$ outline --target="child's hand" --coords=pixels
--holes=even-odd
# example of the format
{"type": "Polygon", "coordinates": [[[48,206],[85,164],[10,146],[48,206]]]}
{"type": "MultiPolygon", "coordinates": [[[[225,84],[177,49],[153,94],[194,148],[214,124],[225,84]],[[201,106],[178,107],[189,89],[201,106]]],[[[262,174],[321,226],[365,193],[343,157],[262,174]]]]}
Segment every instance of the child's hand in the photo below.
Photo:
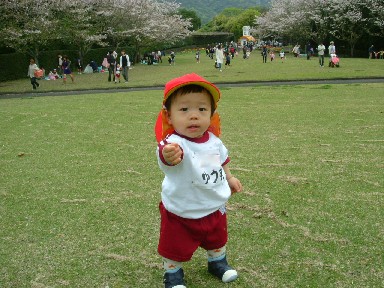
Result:
{"type": "Polygon", "coordinates": [[[175,143],[173,143],[165,145],[162,151],[163,156],[166,162],[171,165],[175,165],[179,164],[182,160],[183,151],[182,150],[179,145],[175,143]]]}
{"type": "Polygon", "coordinates": [[[229,185],[231,189],[232,194],[239,192],[241,192],[242,188],[242,184],[241,183],[237,178],[232,176],[233,177],[231,177],[227,180],[229,185]]]}

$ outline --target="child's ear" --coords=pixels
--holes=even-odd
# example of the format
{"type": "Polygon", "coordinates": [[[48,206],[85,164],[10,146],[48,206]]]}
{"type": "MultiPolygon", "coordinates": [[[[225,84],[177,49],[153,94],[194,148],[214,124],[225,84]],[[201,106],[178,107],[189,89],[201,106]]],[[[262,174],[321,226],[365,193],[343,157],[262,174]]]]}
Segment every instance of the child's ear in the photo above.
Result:
{"type": "Polygon", "coordinates": [[[165,110],[166,116],[166,120],[167,118],[168,123],[172,125],[172,121],[170,117],[171,117],[170,112],[167,110],[165,110]]]}

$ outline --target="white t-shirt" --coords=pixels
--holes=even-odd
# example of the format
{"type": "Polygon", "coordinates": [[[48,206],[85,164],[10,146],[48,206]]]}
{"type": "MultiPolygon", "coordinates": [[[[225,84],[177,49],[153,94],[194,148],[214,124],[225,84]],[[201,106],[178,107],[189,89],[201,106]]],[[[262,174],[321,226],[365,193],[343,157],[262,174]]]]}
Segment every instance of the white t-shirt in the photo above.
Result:
{"type": "Polygon", "coordinates": [[[318,47],[318,55],[324,55],[324,50],[326,49],[324,45],[322,44],[321,43],[318,47]]]}
{"type": "Polygon", "coordinates": [[[228,152],[220,139],[210,132],[206,132],[201,138],[197,139],[186,138],[175,133],[170,135],[158,145],[157,152],[158,163],[165,176],[162,185],[162,201],[165,208],[169,211],[183,218],[198,219],[206,216],[224,207],[226,203],[231,195],[231,191],[226,179],[226,175],[222,166],[229,163],[228,152]],[[181,163],[175,166],[171,166],[165,163],[161,153],[163,146],[168,143],[177,143],[183,151],[183,157],[181,163]]]}

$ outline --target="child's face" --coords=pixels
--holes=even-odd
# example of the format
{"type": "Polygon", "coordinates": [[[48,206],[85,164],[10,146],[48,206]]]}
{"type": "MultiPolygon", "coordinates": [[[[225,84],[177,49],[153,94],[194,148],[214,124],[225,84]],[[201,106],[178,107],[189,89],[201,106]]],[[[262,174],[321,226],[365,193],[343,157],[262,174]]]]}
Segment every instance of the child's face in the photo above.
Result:
{"type": "Polygon", "coordinates": [[[168,113],[168,122],[172,124],[177,133],[192,138],[200,138],[208,128],[211,120],[211,95],[206,91],[202,92],[194,92],[181,95],[177,94],[171,103],[171,107],[168,113]]]}

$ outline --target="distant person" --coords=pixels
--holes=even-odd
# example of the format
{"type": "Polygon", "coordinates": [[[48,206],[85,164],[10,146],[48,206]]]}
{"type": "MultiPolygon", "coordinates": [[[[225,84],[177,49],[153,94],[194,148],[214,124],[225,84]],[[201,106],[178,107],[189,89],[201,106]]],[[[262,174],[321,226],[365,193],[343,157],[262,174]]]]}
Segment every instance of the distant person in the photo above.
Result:
{"type": "Polygon", "coordinates": [[[38,70],[40,70],[35,61],[32,57],[30,60],[29,69],[28,67],[28,72],[27,76],[30,77],[31,85],[32,83],[33,90],[36,90],[40,85],[37,81],[35,74],[38,70]]]}
{"type": "Polygon", "coordinates": [[[371,45],[368,50],[369,54],[369,59],[375,59],[375,50],[374,45],[371,45]]]}
{"type": "Polygon", "coordinates": [[[82,67],[82,62],[80,58],[77,58],[76,61],[76,66],[78,73],[78,74],[82,74],[83,66],[82,67]]]}
{"type": "Polygon", "coordinates": [[[336,54],[336,48],[334,44],[334,41],[331,41],[329,46],[328,49],[329,56],[332,57],[333,54],[336,54]]]}
{"type": "Polygon", "coordinates": [[[231,55],[228,51],[226,54],[225,52],[225,60],[226,58],[225,66],[230,66],[231,62],[231,55]]]}
{"type": "Polygon", "coordinates": [[[270,61],[272,62],[275,58],[275,54],[273,50],[270,52],[270,61]]]}
{"type": "Polygon", "coordinates": [[[111,82],[112,80],[112,75],[113,77],[113,81],[115,81],[115,69],[116,59],[114,55],[114,51],[109,51],[108,56],[107,54],[108,70],[108,74],[109,72],[108,78],[108,82],[111,82]]]}
{"type": "Polygon", "coordinates": [[[300,45],[298,44],[296,44],[292,50],[292,51],[294,55],[294,57],[299,57],[300,55],[300,45]]]}
{"type": "Polygon", "coordinates": [[[324,67],[324,55],[326,47],[325,47],[323,43],[320,43],[317,48],[319,60],[320,67],[324,67]]]}
{"type": "Polygon", "coordinates": [[[49,80],[57,80],[59,77],[58,72],[57,74],[57,69],[53,69],[55,70],[49,72],[48,76],[49,80]]]}
{"type": "MultiPolygon", "coordinates": [[[[121,53],[119,64],[121,68],[123,77],[126,84],[128,81],[128,72],[130,65],[131,65],[129,56],[127,55],[125,50],[122,50],[121,53]]],[[[119,81],[120,83],[120,78],[119,81]]]]}
{"type": "Polygon", "coordinates": [[[175,65],[175,52],[173,51],[171,51],[170,56],[171,60],[171,64],[175,65]]]}
{"type": "Polygon", "coordinates": [[[58,73],[61,74],[63,73],[62,68],[63,59],[62,55],[58,54],[57,57],[58,57],[57,60],[57,65],[58,73]]]}
{"type": "Polygon", "coordinates": [[[63,56],[62,68],[63,72],[63,83],[66,84],[67,80],[67,75],[69,75],[72,81],[73,84],[74,82],[74,77],[70,67],[71,62],[68,58],[67,56],[63,56]]]}
{"type": "Polygon", "coordinates": [[[306,50],[307,60],[311,60],[310,59],[312,55],[312,48],[310,43],[308,41],[308,44],[306,46],[306,50]]]}
{"type": "Polygon", "coordinates": [[[283,64],[285,60],[285,54],[284,49],[281,49],[279,53],[280,58],[282,62],[283,64]]]}
{"type": "Polygon", "coordinates": [[[236,52],[234,47],[232,46],[231,45],[230,50],[231,57],[233,60],[235,56],[235,52],[236,52]]]}
{"type": "Polygon", "coordinates": [[[262,48],[262,50],[261,54],[263,59],[263,63],[267,63],[267,58],[268,52],[267,47],[265,44],[262,48]]]}
{"type": "Polygon", "coordinates": [[[218,46],[216,49],[215,53],[217,65],[217,69],[218,68],[221,73],[222,71],[222,65],[224,60],[224,56],[222,47],[223,46],[219,45],[218,46]]]}
{"type": "Polygon", "coordinates": [[[116,64],[115,73],[115,83],[119,82],[120,84],[121,69],[121,68],[120,64],[116,64]]]}
{"type": "Polygon", "coordinates": [[[162,52],[159,50],[158,49],[157,55],[158,63],[163,63],[162,60],[162,52]]]}
{"type": "Polygon", "coordinates": [[[197,51],[195,55],[196,63],[200,63],[200,51],[197,51]]]}

